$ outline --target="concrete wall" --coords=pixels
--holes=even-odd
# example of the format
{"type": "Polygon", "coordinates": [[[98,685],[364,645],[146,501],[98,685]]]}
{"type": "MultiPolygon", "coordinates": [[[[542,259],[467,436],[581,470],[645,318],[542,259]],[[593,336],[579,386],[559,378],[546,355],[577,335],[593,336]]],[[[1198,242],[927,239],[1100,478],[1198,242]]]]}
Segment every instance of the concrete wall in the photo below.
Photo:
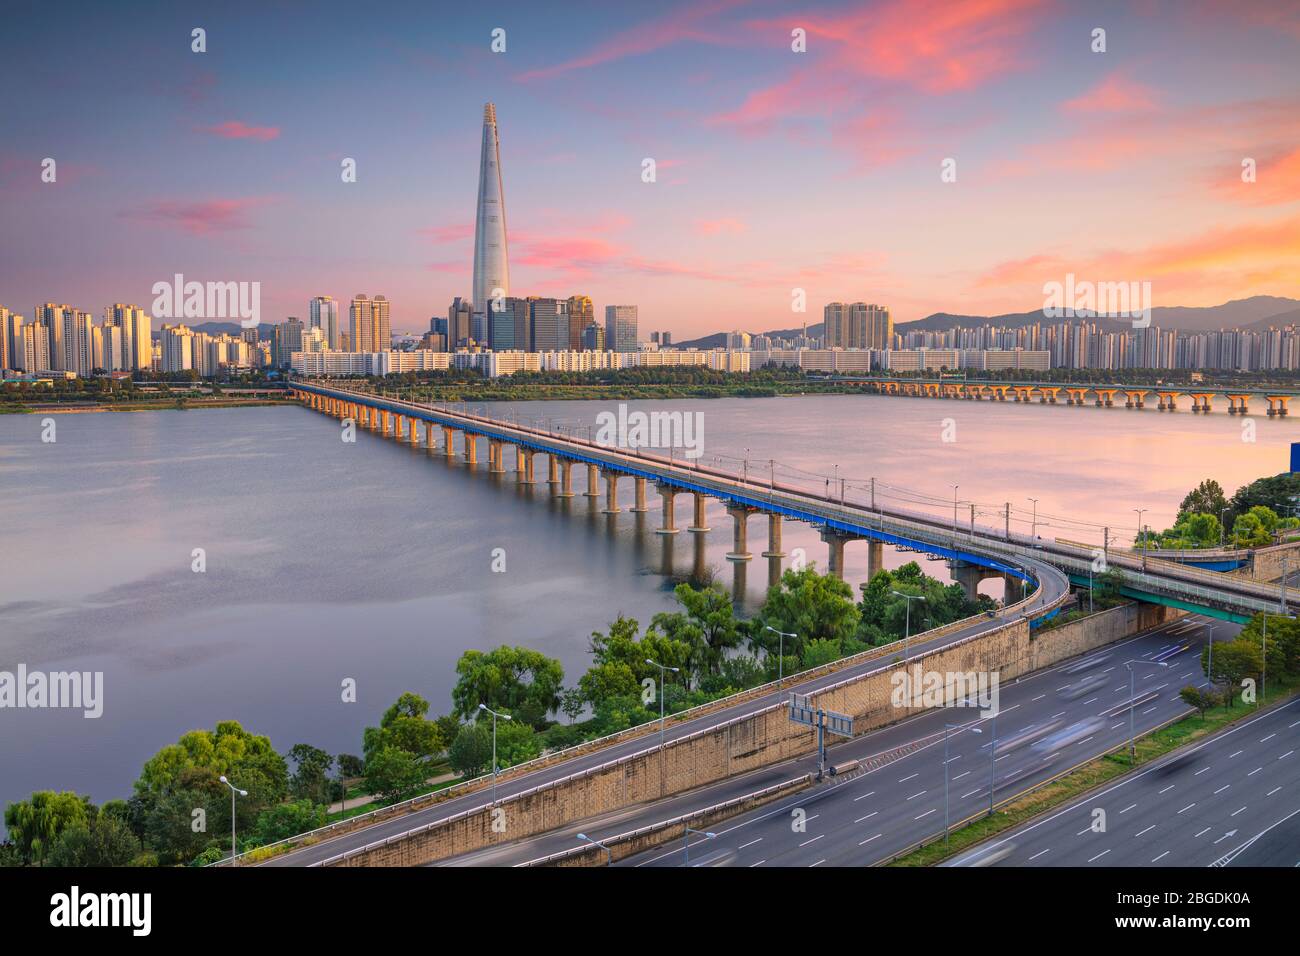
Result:
{"type": "Polygon", "coordinates": [[[1234,573],[1262,582],[1274,582],[1280,579],[1285,570],[1289,573],[1300,569],[1300,541],[1257,549],[1252,552],[1250,564],[1234,573]]]}
{"type": "MultiPolygon", "coordinates": [[[[723,779],[814,751],[816,730],[789,720],[786,707],[780,704],[670,742],[661,753],[657,746],[503,800],[495,808],[487,806],[439,821],[334,859],[326,865],[418,865],[539,833],[581,820],[700,787],[723,779]]],[[[912,658],[923,670],[943,672],[998,672],[1000,681],[1007,681],[1183,615],[1182,611],[1149,605],[1126,605],[1031,637],[1027,622],[1022,619],[944,649],[912,658]]],[[[892,669],[864,677],[854,676],[813,695],[817,705],[853,716],[858,734],[901,720],[925,707],[894,706],[892,669]]],[[[902,665],[901,648],[893,659],[902,665]]]]}

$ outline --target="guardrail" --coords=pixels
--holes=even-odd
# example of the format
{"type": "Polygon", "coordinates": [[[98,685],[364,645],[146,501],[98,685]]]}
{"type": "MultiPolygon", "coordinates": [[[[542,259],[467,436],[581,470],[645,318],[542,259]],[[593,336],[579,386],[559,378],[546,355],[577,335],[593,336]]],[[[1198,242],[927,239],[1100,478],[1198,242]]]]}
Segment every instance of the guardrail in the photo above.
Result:
{"type": "MultiPolygon", "coordinates": [[[[601,844],[610,848],[610,856],[614,856],[614,848],[620,844],[638,840],[694,822],[712,822],[730,817],[768,802],[785,794],[804,789],[812,784],[814,776],[810,773],[728,801],[684,814],[601,840],[601,844]]],[[[589,854],[604,856],[604,849],[589,845],[581,845],[516,865],[516,868],[552,866],[574,858],[589,854]]],[[[675,837],[665,836],[661,843],[675,837]]],[[[646,847],[632,851],[638,852],[646,847]]],[[[623,858],[631,853],[618,857],[623,858]]]]}

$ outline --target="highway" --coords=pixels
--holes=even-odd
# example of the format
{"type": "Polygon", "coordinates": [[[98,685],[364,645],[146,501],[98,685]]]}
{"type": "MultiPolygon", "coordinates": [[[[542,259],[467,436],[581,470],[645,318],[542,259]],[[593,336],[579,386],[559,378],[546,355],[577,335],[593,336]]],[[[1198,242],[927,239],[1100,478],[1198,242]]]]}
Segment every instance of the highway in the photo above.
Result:
{"type": "MultiPolygon", "coordinates": [[[[963,725],[949,734],[950,812],[954,823],[988,806],[990,722],[971,709],[951,708],[926,713],[830,747],[830,763],[874,757],[869,772],[834,779],[717,825],[718,839],[692,838],[691,859],[717,857],[734,866],[866,865],[880,861],[919,841],[942,833],[944,822],[944,723],[963,725]],[[796,809],[804,812],[804,830],[792,828],[796,809]]],[[[1129,700],[1125,660],[1167,658],[1168,668],[1140,666],[1135,681],[1140,704],[1134,716],[1138,734],[1189,710],[1177,695],[1183,685],[1202,682],[1197,655],[1206,629],[1204,620],[1190,616],[1080,658],[1097,665],[1070,674],[1066,671],[1081,661],[1069,661],[1000,686],[996,802],[1001,803],[1028,788],[1127,739],[1127,710],[1054,754],[1034,754],[1030,746],[1011,747],[1014,737],[1050,725],[1063,729],[1075,721],[1114,710],[1129,700]],[[1106,675],[1106,685],[1066,700],[1061,694],[1094,674],[1106,675]]],[[[517,865],[574,847],[578,831],[600,840],[731,799],[816,770],[816,759],[810,755],[687,794],[446,861],[442,865],[517,865]]],[[[685,855],[679,842],[615,863],[622,866],[681,866],[685,855]]],[[[1216,623],[1216,640],[1226,640],[1223,623],[1216,623]]]]}
{"type": "Polygon", "coordinates": [[[1197,744],[1161,758],[1148,767],[1096,793],[960,855],[950,865],[1147,867],[1152,866],[1300,866],[1300,698],[1233,726],[1197,744]],[[1106,813],[1104,833],[1093,826],[1094,812],[1099,808],[1106,813]]]}
{"type": "MultiPolygon", "coordinates": [[[[453,796],[429,806],[358,830],[332,837],[325,835],[318,843],[276,856],[258,865],[269,866],[299,866],[316,864],[345,852],[469,810],[491,805],[490,792],[482,789],[459,796],[453,796]]],[[[785,687],[692,719],[668,723],[664,735],[668,742],[784,702],[791,691],[806,695],[849,678],[891,669],[891,661],[903,648],[894,646],[893,652],[804,681],[787,682],[785,687]]],[[[534,770],[500,778],[497,787],[498,801],[538,786],[658,746],[658,723],[645,726],[643,735],[534,770]]],[[[978,617],[964,627],[930,639],[914,637],[909,650],[913,655],[953,644],[1007,623],[1007,617],[978,617]]],[[[1048,566],[1039,566],[1043,584],[1011,618],[1050,606],[1068,591],[1066,579],[1048,566]]]]}

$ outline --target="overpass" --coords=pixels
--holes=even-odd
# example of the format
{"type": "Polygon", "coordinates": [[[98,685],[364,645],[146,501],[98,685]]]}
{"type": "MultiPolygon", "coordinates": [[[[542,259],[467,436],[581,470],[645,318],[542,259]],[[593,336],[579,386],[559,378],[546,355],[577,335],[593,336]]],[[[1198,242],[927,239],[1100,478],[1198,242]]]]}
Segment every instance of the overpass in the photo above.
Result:
{"type": "Polygon", "coordinates": [[[418,445],[423,425],[425,446],[436,449],[441,431],[441,450],[449,458],[456,454],[457,435],[466,463],[477,464],[480,442],[486,441],[489,473],[505,473],[505,448],[514,447],[518,481],[536,483],[535,456],[546,456],[551,495],[572,498],[574,467],[586,470],[586,497],[598,498],[604,480],[605,513],[619,513],[618,485],[625,478],[635,485],[635,511],[647,511],[646,494],[651,481],[663,500],[661,534],[676,534],[675,497],[689,495],[693,500],[692,532],[705,534],[705,499],[721,499],[733,521],[732,561],[750,561],[748,519],[757,513],[767,516],[767,558],[780,558],[782,522],[787,518],[818,526],[828,547],[828,570],[842,577],[844,546],[859,539],[867,541],[869,577],[882,567],[882,549],[885,544],[947,560],[958,582],[971,594],[982,577],[994,575],[1028,584],[1041,578],[1028,569],[1048,564],[1082,586],[1101,570],[1118,567],[1124,576],[1123,594],[1139,599],[1242,623],[1262,610],[1286,613],[1286,586],[1261,583],[1139,553],[1011,532],[1009,517],[1002,529],[977,524],[973,504],[969,524],[943,518],[876,500],[874,479],[866,498],[840,478],[838,488],[811,489],[776,480],[774,465],[767,480],[694,462],[643,450],[612,447],[581,436],[471,413],[307,382],[290,382],[288,388],[312,408],[418,445]]]}
{"type": "Polygon", "coordinates": [[[939,378],[831,375],[829,380],[862,383],[877,394],[942,399],[1005,401],[1104,407],[1122,406],[1129,409],[1145,409],[1154,400],[1157,411],[1177,412],[1181,402],[1191,401],[1190,411],[1209,414],[1217,401],[1231,415],[1249,415],[1252,398],[1258,404],[1267,403],[1266,415],[1270,418],[1285,418],[1289,412],[1289,401],[1300,395],[1296,390],[1192,384],[1187,386],[1159,385],[1148,386],[1101,383],[959,380],[939,378]]]}

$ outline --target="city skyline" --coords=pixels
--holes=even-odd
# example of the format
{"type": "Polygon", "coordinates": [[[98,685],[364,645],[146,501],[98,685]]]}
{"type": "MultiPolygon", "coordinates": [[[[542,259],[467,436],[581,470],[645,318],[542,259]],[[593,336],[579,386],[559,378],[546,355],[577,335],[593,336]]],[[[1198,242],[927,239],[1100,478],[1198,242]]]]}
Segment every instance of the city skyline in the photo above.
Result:
{"type": "Polygon", "coordinates": [[[386,288],[397,307],[393,327],[414,332],[472,289],[474,119],[489,100],[510,123],[501,161],[511,169],[513,287],[544,296],[589,295],[598,304],[637,301],[646,327],[672,329],[678,341],[719,329],[792,327],[791,288],[803,288],[811,304],[854,295],[889,305],[898,324],[938,311],[997,313],[1036,307],[1042,285],[1072,272],[1101,281],[1152,281],[1157,304],[1204,305],[1259,294],[1284,294],[1300,280],[1300,160],[1295,150],[1297,17],[1281,4],[1195,5],[1192,15],[1171,23],[1162,4],[1085,15],[1033,0],[935,5],[927,18],[888,1],[788,11],[773,4],[714,3],[645,16],[611,11],[547,21],[535,12],[512,11],[498,24],[460,13],[434,18],[405,7],[348,28],[350,44],[369,53],[326,72],[286,48],[285,38],[306,37],[326,45],[344,29],[334,16],[307,25],[291,10],[259,11],[259,31],[238,30],[251,6],[206,13],[207,52],[190,51],[191,15],[166,10],[129,33],[104,10],[75,12],[104,42],[56,76],[34,57],[75,14],[18,7],[1,48],[14,68],[12,137],[0,160],[0,185],[11,224],[0,251],[13,268],[0,297],[10,308],[59,296],[73,302],[146,302],[151,284],[178,271],[208,279],[263,282],[267,315],[280,320],[344,276],[357,288],[386,288]],[[166,82],[107,69],[105,57],[148,56],[166,82]],[[1099,18],[1108,32],[1105,54],[1088,49],[1099,18]],[[807,53],[791,51],[790,30],[806,30],[807,53]],[[44,158],[57,160],[57,182],[40,181],[44,158]],[[507,30],[505,53],[490,50],[495,27],[507,30]],[[356,183],[340,181],[343,160],[356,161],[356,183]],[[1105,231],[1080,227],[1111,208],[1105,231]],[[955,159],[956,182],[941,181],[944,160],[955,159]],[[656,181],[643,183],[643,160],[655,159],[656,181]],[[1244,160],[1256,163],[1256,181],[1242,182],[1244,160]]]}

